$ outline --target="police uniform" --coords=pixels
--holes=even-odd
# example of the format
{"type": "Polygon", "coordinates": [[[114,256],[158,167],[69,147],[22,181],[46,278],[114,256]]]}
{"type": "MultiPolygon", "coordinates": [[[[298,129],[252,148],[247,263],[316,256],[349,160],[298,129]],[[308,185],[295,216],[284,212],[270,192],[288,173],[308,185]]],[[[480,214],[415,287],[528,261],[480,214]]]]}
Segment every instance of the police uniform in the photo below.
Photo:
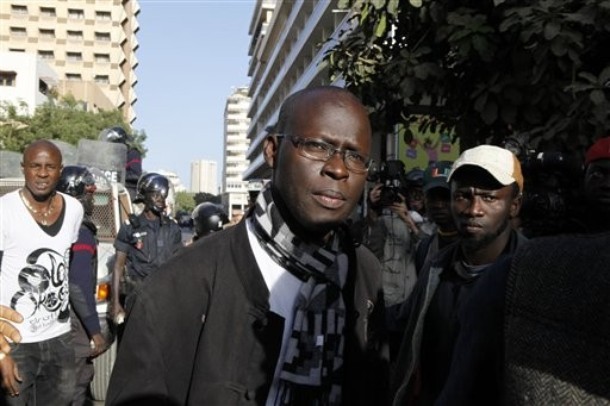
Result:
{"type": "Polygon", "coordinates": [[[126,269],[126,278],[136,284],[156,270],[159,266],[170,258],[182,245],[181,228],[173,221],[164,216],[153,220],[148,220],[143,213],[137,216],[132,216],[130,220],[124,223],[121,227],[115,241],[114,246],[117,251],[125,252],[127,256],[126,269]]]}

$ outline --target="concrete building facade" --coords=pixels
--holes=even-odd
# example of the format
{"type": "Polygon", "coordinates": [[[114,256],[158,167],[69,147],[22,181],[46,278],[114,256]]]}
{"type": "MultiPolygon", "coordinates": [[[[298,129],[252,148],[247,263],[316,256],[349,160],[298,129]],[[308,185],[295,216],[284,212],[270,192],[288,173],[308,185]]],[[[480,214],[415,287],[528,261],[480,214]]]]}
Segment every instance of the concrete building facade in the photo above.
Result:
{"type": "Polygon", "coordinates": [[[100,103],[101,98],[95,89],[99,88],[112,107],[120,108],[127,122],[132,123],[136,118],[134,107],[137,98],[134,88],[137,82],[135,71],[138,63],[135,53],[138,47],[136,35],[139,28],[137,18],[140,8],[138,0],[104,0],[88,1],[70,0],[45,2],[21,0],[2,0],[0,4],[0,51],[31,53],[36,55],[47,63],[57,72],[59,80],[57,90],[62,94],[72,93],[76,98],[94,106],[94,108],[106,108],[100,103]]]}
{"type": "Polygon", "coordinates": [[[0,51],[0,101],[4,106],[13,105],[17,110],[18,114],[31,115],[36,107],[47,101],[49,90],[58,85],[59,79],[57,73],[44,61],[38,58],[33,54],[6,52],[0,51]]]}
{"type": "Polygon", "coordinates": [[[248,182],[243,179],[243,174],[247,170],[249,162],[246,156],[250,141],[247,136],[250,120],[248,116],[250,101],[248,94],[248,87],[239,87],[234,90],[227,100],[224,113],[224,145],[222,187],[222,202],[231,218],[244,212],[248,205],[248,182]]]}
{"type": "Polygon", "coordinates": [[[345,26],[347,13],[337,8],[338,0],[285,1],[281,0],[257,0],[249,30],[251,41],[249,49],[250,60],[248,74],[251,79],[249,94],[251,101],[249,115],[251,122],[248,132],[250,144],[247,154],[250,164],[244,175],[245,180],[269,178],[270,174],[262,156],[262,146],[266,133],[265,129],[276,122],[281,104],[288,95],[306,87],[331,84],[327,67],[322,60],[325,53],[332,45],[331,40],[339,35],[339,27],[345,26]]]}
{"type": "Polygon", "coordinates": [[[217,178],[217,163],[213,161],[203,160],[199,160],[191,163],[191,183],[190,192],[195,193],[207,193],[215,195],[219,194],[217,178]]]}

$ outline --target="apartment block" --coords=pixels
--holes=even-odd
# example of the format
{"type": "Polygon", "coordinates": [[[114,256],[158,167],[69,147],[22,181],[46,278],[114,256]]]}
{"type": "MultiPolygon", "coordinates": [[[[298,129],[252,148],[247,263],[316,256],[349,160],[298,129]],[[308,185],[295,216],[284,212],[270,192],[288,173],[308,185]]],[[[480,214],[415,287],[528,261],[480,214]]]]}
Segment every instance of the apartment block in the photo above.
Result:
{"type": "Polygon", "coordinates": [[[101,97],[94,97],[95,89],[99,88],[112,106],[121,109],[127,122],[132,123],[136,118],[134,107],[137,98],[134,88],[137,82],[135,71],[138,63],[135,53],[138,47],[136,35],[139,28],[137,18],[140,8],[138,0],[95,0],[32,1],[4,0],[0,2],[0,51],[19,52],[35,54],[57,72],[59,80],[56,87],[60,94],[72,93],[76,98],[95,105],[99,108],[106,108],[100,104],[101,97]]]}
{"type": "Polygon", "coordinates": [[[248,114],[250,103],[248,95],[248,87],[239,87],[234,90],[227,100],[224,113],[224,142],[222,199],[230,218],[244,212],[248,205],[248,182],[243,179],[243,175],[249,164],[246,154],[250,143],[247,134],[250,121],[248,114]]]}
{"type": "Polygon", "coordinates": [[[219,194],[217,178],[217,164],[215,161],[201,160],[191,162],[191,186],[190,191],[194,193],[207,193],[215,195],[219,194]]]}
{"type": "Polygon", "coordinates": [[[6,52],[0,52],[0,101],[9,103],[17,108],[17,113],[25,115],[31,115],[36,107],[48,100],[47,96],[50,89],[56,86],[59,80],[56,72],[44,61],[38,58],[33,54],[6,52]]]}
{"type": "Polygon", "coordinates": [[[340,28],[346,24],[346,11],[337,9],[338,0],[285,1],[281,0],[257,0],[249,30],[251,41],[249,49],[250,60],[248,74],[251,79],[249,93],[251,105],[248,115],[251,121],[248,133],[250,144],[247,154],[250,164],[244,175],[244,180],[270,178],[270,172],[265,163],[262,152],[262,146],[266,133],[265,129],[276,122],[281,104],[286,97],[298,90],[311,86],[331,84],[327,66],[322,61],[324,53],[331,47],[330,39],[339,37],[340,28]]]}

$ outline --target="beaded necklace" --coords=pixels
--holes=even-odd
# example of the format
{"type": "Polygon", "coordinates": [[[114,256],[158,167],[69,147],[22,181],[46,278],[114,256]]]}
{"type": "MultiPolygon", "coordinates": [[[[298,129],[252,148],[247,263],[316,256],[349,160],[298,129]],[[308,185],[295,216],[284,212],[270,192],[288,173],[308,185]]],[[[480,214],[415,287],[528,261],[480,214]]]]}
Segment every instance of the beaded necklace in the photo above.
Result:
{"type": "Polygon", "coordinates": [[[37,210],[33,208],[28,200],[23,193],[23,188],[19,192],[19,194],[21,199],[27,208],[33,215],[40,216],[40,221],[36,220],[44,226],[48,226],[49,223],[48,218],[53,212],[54,206],[53,207],[54,196],[51,197],[50,202],[47,208],[43,211],[37,210]]]}

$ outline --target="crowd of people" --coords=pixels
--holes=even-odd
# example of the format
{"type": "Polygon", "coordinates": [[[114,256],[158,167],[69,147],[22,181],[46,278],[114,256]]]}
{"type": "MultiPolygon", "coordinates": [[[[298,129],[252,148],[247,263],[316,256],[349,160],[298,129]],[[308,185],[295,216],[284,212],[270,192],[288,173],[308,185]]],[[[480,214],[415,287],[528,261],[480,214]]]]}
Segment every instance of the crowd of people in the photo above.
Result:
{"type": "MultiPolygon", "coordinates": [[[[272,175],[239,223],[228,227],[228,218],[220,207],[206,202],[192,212],[196,231],[193,244],[182,245],[179,226],[166,214],[168,179],[155,173],[140,175],[133,198],[144,206],[122,226],[115,242],[116,256],[113,269],[112,316],[123,329],[106,399],[107,405],[385,405],[599,404],[610,403],[610,317],[608,272],[610,233],[610,137],[600,138],[587,150],[583,163],[583,212],[578,233],[526,239],[519,218],[528,183],[517,155],[499,146],[481,145],[464,150],[455,161],[431,161],[426,169],[407,172],[397,186],[370,178],[372,130],[367,109],[350,91],[339,87],[323,86],[300,90],[286,98],[263,144],[263,155],[272,175]],[[359,210],[365,213],[360,220],[352,221],[359,210]]],[[[91,284],[95,278],[96,228],[90,224],[91,196],[96,186],[86,168],[62,167],[61,153],[53,143],[42,139],[28,146],[23,155],[25,187],[0,198],[0,369],[3,393],[0,405],[81,405],[91,375],[90,360],[106,346],[91,306],[91,284]]]]}

